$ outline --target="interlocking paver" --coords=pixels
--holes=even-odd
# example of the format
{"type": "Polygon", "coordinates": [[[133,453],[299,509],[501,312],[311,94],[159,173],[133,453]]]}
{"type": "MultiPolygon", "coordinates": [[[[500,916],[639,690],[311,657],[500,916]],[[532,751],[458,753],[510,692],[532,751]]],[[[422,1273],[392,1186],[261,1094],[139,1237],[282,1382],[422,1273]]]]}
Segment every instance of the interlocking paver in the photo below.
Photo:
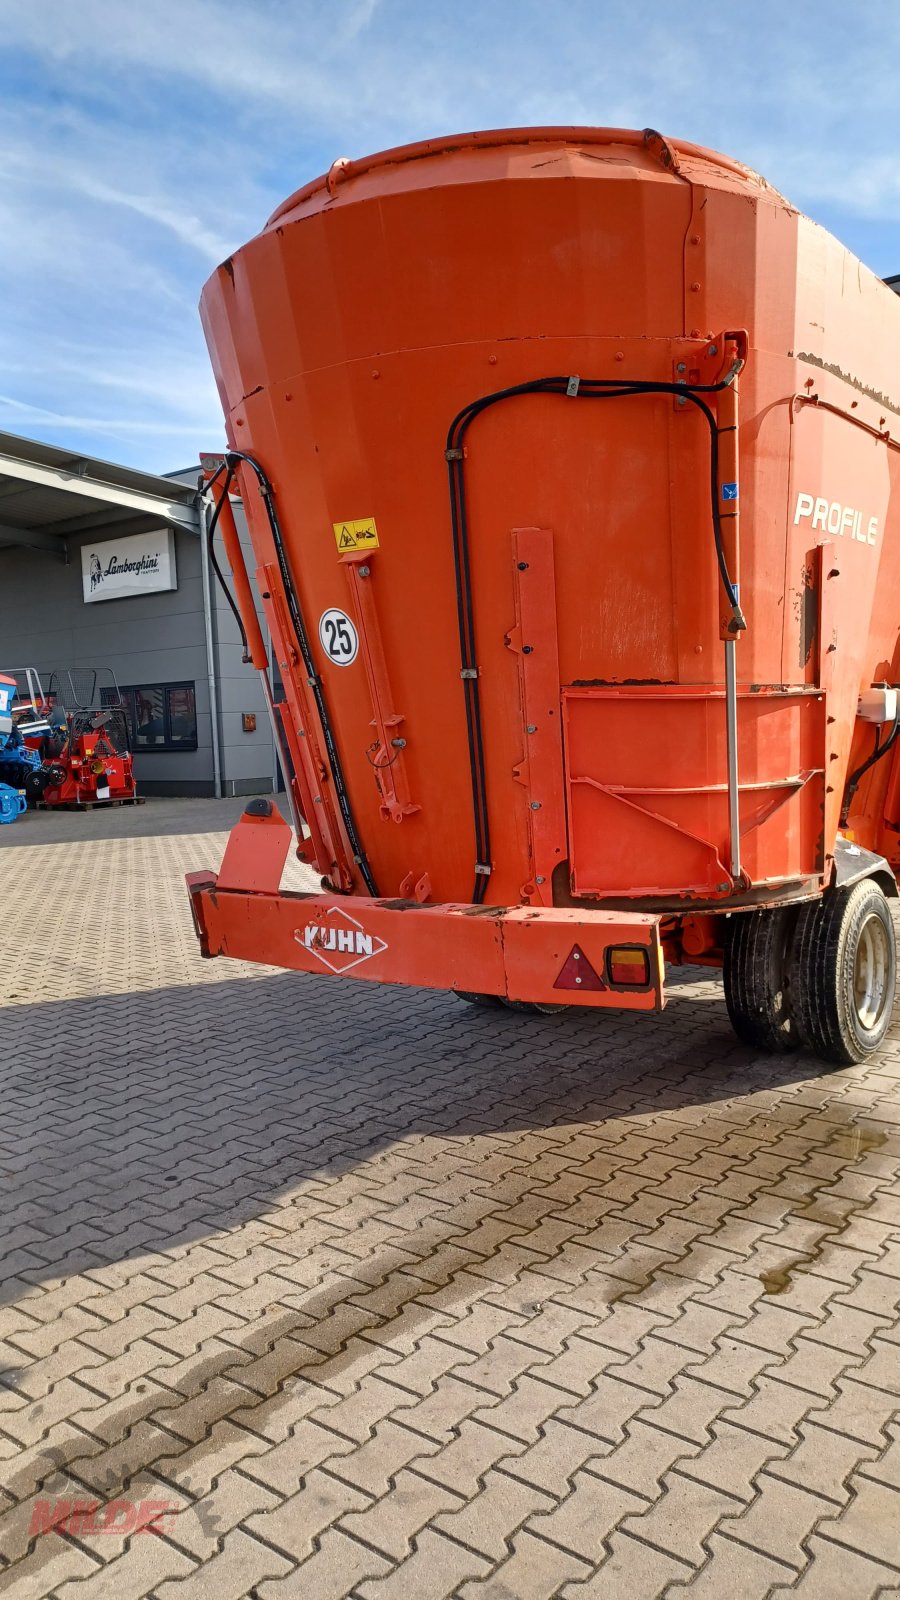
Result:
{"type": "Polygon", "coordinates": [[[291,1561],[237,1528],[225,1536],[219,1550],[187,1576],[175,1578],[158,1584],[155,1591],[161,1600],[197,1600],[242,1600],[265,1580],[288,1574],[291,1561]]]}
{"type": "Polygon", "coordinates": [[[594,1476],[585,1470],[574,1475],[572,1490],[556,1509],[534,1515],[528,1525],[530,1531],[598,1565],[608,1551],[607,1542],[623,1518],[636,1511],[646,1510],[646,1503],[638,1495],[594,1476]]]}
{"type": "MultiPolygon", "coordinates": [[[[90,1575],[55,1585],[58,1600],[141,1600],[168,1579],[183,1579],[195,1570],[196,1563],[169,1541],[147,1535],[133,1540],[129,1548],[113,1560],[105,1562],[90,1575]]],[[[42,1573],[43,1582],[48,1581],[49,1574],[42,1573]]]]}
{"type": "Polygon", "coordinates": [[[590,1575],[590,1565],[575,1555],[532,1535],[524,1528],[511,1541],[511,1553],[497,1565],[488,1577],[463,1584],[459,1591],[459,1600],[559,1600],[567,1581],[574,1580],[580,1583],[590,1575]]]}
{"type": "Polygon", "coordinates": [[[819,1521],[833,1512],[833,1506],[825,1498],[797,1485],[789,1484],[763,1471],[756,1479],[758,1494],[750,1506],[738,1517],[724,1517],[718,1531],[793,1566],[800,1572],[808,1562],[803,1543],[815,1529],[819,1521]]]}
{"type": "Polygon", "coordinates": [[[485,1474],[484,1487],[461,1508],[445,1511],[434,1520],[435,1528],[496,1562],[504,1560],[513,1535],[533,1514],[553,1508],[553,1497],[531,1485],[512,1479],[495,1470],[485,1474]]]}
{"type": "MultiPolygon", "coordinates": [[[[662,1600],[721,1600],[727,1596],[734,1596],[736,1600],[771,1600],[774,1585],[792,1581],[795,1576],[792,1568],[768,1555],[713,1532],[704,1542],[707,1559],[699,1572],[694,1571],[682,1581],[677,1580],[662,1590],[662,1600]]],[[[849,1600],[852,1591],[848,1590],[841,1600],[849,1600]]]]}
{"type": "Polygon", "coordinates": [[[810,1561],[798,1582],[791,1584],[789,1579],[784,1585],[772,1589],[766,1600],[851,1600],[889,1600],[899,1587],[896,1573],[878,1563],[868,1555],[830,1542],[814,1533],[808,1541],[810,1561]]]}
{"type": "Polygon", "coordinates": [[[343,1530],[397,1562],[404,1560],[411,1552],[414,1542],[423,1529],[434,1521],[440,1512],[452,1511],[462,1504],[460,1496],[443,1486],[429,1481],[413,1471],[403,1469],[397,1473],[388,1492],[365,1506],[363,1494],[355,1491],[355,1505],[364,1508],[353,1511],[349,1503],[340,1523],[343,1530]]]}
{"type": "Polygon", "coordinates": [[[561,1600],[635,1600],[636,1595],[659,1596],[671,1581],[692,1571],[689,1566],[671,1553],[657,1549],[620,1531],[610,1535],[609,1553],[597,1572],[584,1583],[571,1583],[561,1591],[561,1600]]]}
{"type": "Polygon", "coordinates": [[[836,1519],[822,1521],[816,1529],[821,1537],[854,1550],[864,1549],[876,1559],[900,1571],[900,1525],[897,1514],[897,1494],[894,1488],[854,1474],[849,1480],[850,1502],[836,1519]]]}
{"type": "Polygon", "coordinates": [[[71,1579],[88,1577],[97,1570],[96,1564],[87,1553],[52,1531],[44,1535],[32,1551],[12,1566],[0,1571],[0,1595],[8,1595],[14,1600],[33,1594],[46,1594],[71,1579]]]}
{"type": "Polygon", "coordinates": [[[258,1584],[257,1591],[261,1600],[343,1600],[352,1592],[357,1593],[360,1582],[396,1570],[387,1559],[337,1529],[329,1529],[324,1535],[316,1552],[279,1582],[258,1584]]]}
{"type": "MultiPolygon", "coordinates": [[[[721,992],[708,974],[675,975],[664,1016],[540,1017],[465,1009],[453,997],[343,984],[199,958],[181,874],[216,862],[239,803],[157,802],[130,813],[30,817],[0,837],[12,915],[0,933],[0,959],[9,978],[0,1081],[0,1592],[89,1600],[259,1595],[260,1600],[698,1600],[867,1599],[900,1592],[894,1504],[900,1477],[896,1390],[900,1356],[899,1030],[868,1067],[824,1074],[809,1057],[755,1057],[726,1033],[721,992]],[[35,1499],[91,1494],[166,1499],[173,1510],[165,1538],[29,1533],[35,1499]],[[84,1054],[84,1041],[113,1031],[117,1048],[84,1054]],[[55,1041],[36,1068],[33,1038],[55,1041]]],[[[285,880],[297,889],[313,881],[293,862],[285,880]]]]}
{"type": "Polygon", "coordinates": [[[732,1495],[701,1482],[683,1477],[676,1469],[665,1474],[662,1480],[663,1491],[651,1506],[626,1518],[621,1530],[662,1549],[683,1561],[699,1567],[705,1559],[705,1542],[723,1518],[736,1509],[738,1503],[732,1495]]]}

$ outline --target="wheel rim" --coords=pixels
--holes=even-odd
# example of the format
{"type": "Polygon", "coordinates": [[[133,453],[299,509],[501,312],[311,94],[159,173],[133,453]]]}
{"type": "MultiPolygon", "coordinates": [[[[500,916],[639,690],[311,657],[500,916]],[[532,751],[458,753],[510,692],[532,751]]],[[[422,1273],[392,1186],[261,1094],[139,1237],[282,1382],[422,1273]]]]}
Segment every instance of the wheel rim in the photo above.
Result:
{"type": "Polygon", "coordinates": [[[858,1024],[863,1031],[872,1032],[882,1019],[890,997],[889,992],[892,969],[889,935],[881,918],[873,912],[865,919],[859,932],[854,959],[853,982],[853,1001],[858,1024]]]}

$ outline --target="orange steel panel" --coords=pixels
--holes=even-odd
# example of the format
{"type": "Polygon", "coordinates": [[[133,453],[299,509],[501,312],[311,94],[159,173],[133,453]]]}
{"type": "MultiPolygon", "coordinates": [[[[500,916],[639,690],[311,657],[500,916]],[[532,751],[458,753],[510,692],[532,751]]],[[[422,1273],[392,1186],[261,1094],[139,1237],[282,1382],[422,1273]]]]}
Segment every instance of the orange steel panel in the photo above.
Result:
{"type": "Polygon", "coordinates": [[[405,719],[396,709],[391,689],[378,619],[374,587],[378,564],[377,551],[364,555],[343,557],[358,627],[360,646],[374,714],[372,725],[377,735],[369,750],[370,764],[381,795],[382,819],[400,823],[420,809],[410,798],[404,754],[407,742],[401,731],[405,719]]]}
{"type": "Polygon", "coordinates": [[[469,905],[422,906],[417,903],[350,897],[261,894],[220,888],[200,873],[188,880],[205,954],[230,956],[323,976],[348,977],[377,982],[481,992],[542,1003],[653,1010],[664,1004],[657,917],[580,912],[566,909],[474,908],[469,905]],[[625,943],[647,948],[651,983],[645,989],[617,987],[608,982],[599,990],[560,990],[554,985],[574,946],[579,946],[598,973],[604,973],[607,948],[625,943]]]}
{"type": "Polygon", "coordinates": [[[523,759],[513,773],[524,786],[531,847],[531,869],[521,897],[546,905],[553,905],[553,870],[565,856],[566,835],[557,628],[552,532],[544,529],[517,529],[512,536],[516,623],[507,636],[509,647],[518,658],[521,702],[523,759]]]}
{"type": "MultiPolygon", "coordinates": [[[[900,454],[888,436],[900,407],[900,298],[738,162],[680,143],[624,130],[552,129],[490,132],[435,141],[344,164],[298,191],[259,234],[212,275],[201,306],[232,447],[254,454],[269,477],[359,836],[381,896],[428,877],[434,901],[458,905],[472,892],[475,845],[472,769],[460,657],[457,583],[444,452],[451,419],[480,397],[557,374],[563,392],[517,395],[477,414],[463,444],[467,562],[480,715],[474,784],[491,825],[490,902],[540,904],[527,890],[559,847],[560,799],[543,815],[553,757],[536,746],[523,769],[522,705],[548,696],[538,650],[526,669],[506,637],[531,602],[510,560],[509,530],[552,530],[552,589],[558,671],[571,715],[567,784],[570,870],[590,895],[729,895],[721,624],[727,624],[712,535],[709,427],[696,406],[665,394],[585,398],[586,381],[715,384],[728,364],[726,330],[748,330],[737,423],[735,394],[705,393],[719,431],[719,510],[728,484],[739,484],[740,550],[724,528],[747,627],[737,645],[742,862],[752,886],[827,880],[847,774],[874,734],[855,725],[859,689],[900,678],[900,454]],[[364,651],[346,668],[328,661],[318,639],[319,618],[348,599],[332,524],[371,516],[377,523],[378,714],[403,712],[409,793],[419,810],[388,828],[371,759],[373,703],[364,651]],[[618,707],[600,697],[574,711],[577,686],[636,693],[618,707]]],[[[294,651],[264,506],[244,473],[245,502],[257,563],[267,574],[266,616],[278,641],[291,722],[314,746],[300,786],[323,817],[310,847],[336,886],[364,890],[337,806],[304,668],[294,651]]],[[[854,816],[861,844],[877,845],[888,774],[883,762],[861,784],[854,816]]]]}
{"type": "Polygon", "coordinates": [[[217,880],[220,889],[238,888],[255,892],[277,890],[291,844],[292,830],[269,800],[256,802],[261,812],[257,815],[245,812],[236,826],[231,830],[217,880]]]}
{"type": "MultiPolygon", "coordinates": [[[[565,688],[563,695],[568,775],[572,890],[579,895],[692,892],[703,897],[729,894],[727,791],[725,781],[725,727],[721,689],[636,687],[628,688],[565,688]]],[[[824,697],[814,691],[793,693],[762,687],[738,695],[738,733],[742,850],[754,883],[797,881],[822,873],[823,769],[817,765],[824,740],[824,697]]]]}

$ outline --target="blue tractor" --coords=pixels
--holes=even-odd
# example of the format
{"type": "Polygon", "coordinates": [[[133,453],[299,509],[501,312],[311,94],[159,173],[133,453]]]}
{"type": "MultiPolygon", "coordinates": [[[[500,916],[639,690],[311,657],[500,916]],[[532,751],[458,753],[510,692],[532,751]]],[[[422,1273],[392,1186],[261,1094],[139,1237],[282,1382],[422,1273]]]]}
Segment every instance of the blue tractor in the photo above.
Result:
{"type": "Polygon", "coordinates": [[[0,823],[11,822],[26,808],[27,799],[38,800],[46,788],[61,781],[60,773],[41,748],[44,737],[52,733],[42,709],[43,697],[34,669],[25,669],[25,674],[0,674],[0,823]],[[21,703],[14,710],[23,714],[18,719],[13,714],[13,702],[18,695],[21,703]],[[19,679],[24,676],[28,693],[21,695],[19,679]]]}

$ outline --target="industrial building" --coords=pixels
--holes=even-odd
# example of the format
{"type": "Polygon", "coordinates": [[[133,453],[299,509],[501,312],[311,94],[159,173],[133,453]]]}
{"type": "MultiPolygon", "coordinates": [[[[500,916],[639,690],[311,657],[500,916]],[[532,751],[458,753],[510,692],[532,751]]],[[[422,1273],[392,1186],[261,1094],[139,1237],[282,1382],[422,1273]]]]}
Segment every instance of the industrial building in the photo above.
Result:
{"type": "MultiPolygon", "coordinates": [[[[0,669],[36,667],[46,689],[52,672],[71,667],[111,667],[123,693],[139,791],[148,795],[210,796],[267,793],[280,786],[276,750],[257,673],[242,662],[238,631],[224,597],[210,572],[206,548],[206,508],[198,491],[199,468],[158,476],[0,432],[0,669]]],[[[242,539],[248,538],[241,507],[234,505],[242,539]]]]}

